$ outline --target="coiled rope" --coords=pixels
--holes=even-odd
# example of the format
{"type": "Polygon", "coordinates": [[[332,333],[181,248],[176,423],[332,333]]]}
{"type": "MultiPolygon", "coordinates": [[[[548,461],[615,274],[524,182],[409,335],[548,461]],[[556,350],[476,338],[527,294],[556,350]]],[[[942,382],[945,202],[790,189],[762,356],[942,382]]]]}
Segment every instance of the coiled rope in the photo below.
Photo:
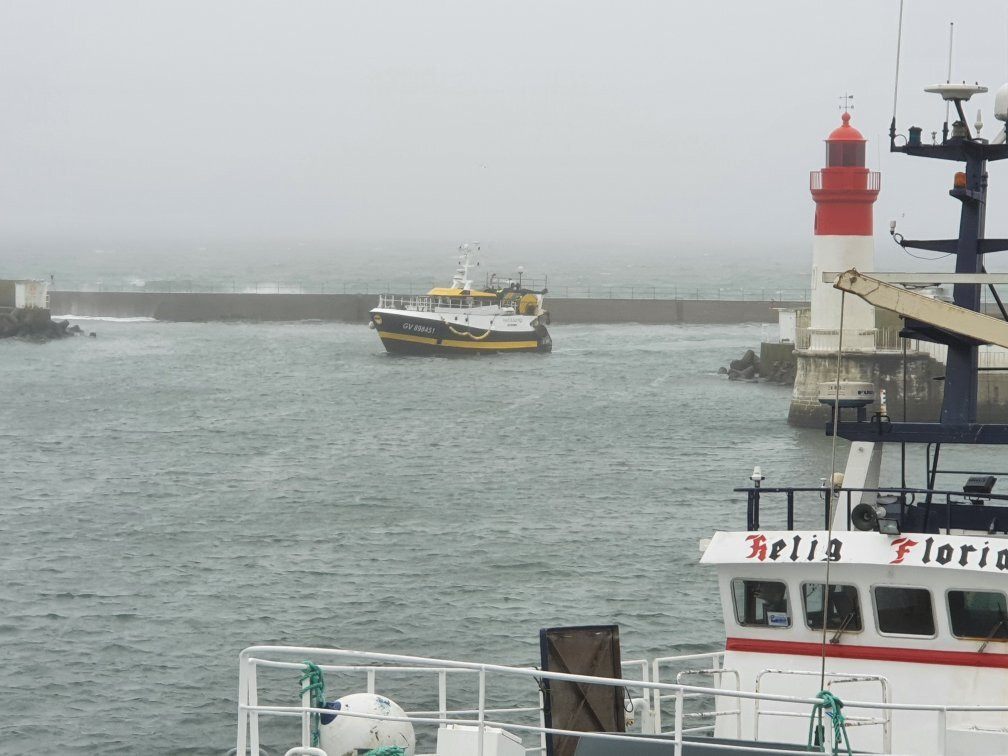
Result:
{"type": "Polygon", "coordinates": [[[370,750],[363,754],[363,756],[405,756],[405,749],[398,746],[385,746],[370,750]]]}
{"type": "Polygon", "coordinates": [[[847,756],[853,756],[846,730],[845,716],[840,712],[844,705],[840,699],[824,689],[817,694],[821,702],[814,705],[810,718],[809,731],[807,746],[809,750],[823,743],[824,728],[822,721],[823,710],[832,719],[833,737],[832,756],[841,756],[840,744],[842,740],[847,756]]]}
{"type": "MultiPolygon", "coordinates": [[[[310,693],[310,707],[314,709],[326,707],[324,676],[321,669],[311,661],[304,661],[305,673],[300,677],[300,682],[303,686],[300,691],[300,696],[310,693]]],[[[320,738],[320,713],[311,713],[311,744],[314,748],[319,746],[320,738]]]]}
{"type": "Polygon", "coordinates": [[[488,328],[484,334],[480,336],[476,336],[470,331],[461,331],[457,330],[451,325],[447,323],[449,331],[458,336],[466,336],[474,340],[482,340],[486,338],[490,335],[492,328],[488,328]]]}

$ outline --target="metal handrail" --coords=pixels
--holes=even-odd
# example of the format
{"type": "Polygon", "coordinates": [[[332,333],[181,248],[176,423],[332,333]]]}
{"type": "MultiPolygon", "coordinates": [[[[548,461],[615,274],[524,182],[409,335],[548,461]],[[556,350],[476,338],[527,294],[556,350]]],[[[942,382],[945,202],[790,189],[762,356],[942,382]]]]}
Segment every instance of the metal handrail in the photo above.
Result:
{"type": "Polygon", "coordinates": [[[379,294],[378,308],[423,312],[460,311],[487,308],[499,309],[503,314],[514,313],[514,307],[501,307],[497,300],[482,302],[475,299],[470,302],[456,298],[420,295],[379,294]]]}
{"type": "MultiPolygon", "coordinates": [[[[260,666],[283,666],[300,670],[303,664],[260,658],[265,655],[293,655],[297,658],[336,659],[352,657],[373,662],[382,666],[362,665],[377,673],[397,671],[391,664],[404,664],[405,668],[445,674],[451,671],[466,671],[477,674],[480,683],[476,718],[447,717],[447,711],[439,711],[437,716],[408,715],[410,722],[433,725],[458,724],[476,726],[479,730],[477,756],[483,754],[483,735],[487,727],[500,727],[519,733],[573,735],[581,737],[623,740],[641,740],[641,736],[632,734],[590,733],[509,722],[487,716],[490,710],[486,702],[487,674],[492,673],[539,681],[545,679],[624,687],[629,683],[647,690],[676,695],[676,727],[667,734],[677,753],[681,754],[685,733],[683,704],[687,695],[700,694],[744,700],[787,703],[811,707],[822,702],[817,698],[811,698],[650,681],[639,681],[544,671],[529,667],[514,667],[358,651],[304,647],[257,646],[246,649],[240,653],[237,751],[244,754],[250,746],[253,753],[259,752],[258,717],[268,715],[305,718],[312,713],[328,714],[332,711],[300,706],[261,705],[259,701],[256,668],[260,666]]],[[[887,701],[863,701],[849,700],[844,702],[847,707],[885,712],[900,711],[920,711],[936,713],[936,736],[940,754],[945,752],[948,713],[1008,712],[1008,705],[966,705],[898,704],[887,701]]],[[[663,658],[664,663],[673,660],[686,661],[710,654],[663,658]]],[[[400,721],[404,718],[370,714],[368,718],[400,721]]],[[[338,669],[339,665],[321,664],[322,669],[338,669]]],[[[744,753],[748,748],[740,745],[736,750],[744,753]]],[[[703,747],[692,740],[691,747],[703,747]]]]}
{"type": "MultiPolygon", "coordinates": [[[[874,682],[880,685],[882,702],[888,703],[890,699],[890,686],[887,678],[881,675],[841,673],[800,670],[765,669],[757,674],[754,690],[760,692],[764,676],[770,675],[816,677],[824,675],[827,679],[825,687],[830,688],[834,685],[858,682],[874,682]]],[[[848,726],[868,726],[881,725],[883,729],[882,739],[884,753],[892,752],[891,712],[886,711],[882,717],[860,717],[849,714],[852,705],[848,702],[844,707],[849,711],[844,716],[848,726]]],[[[760,716],[801,717],[806,719],[809,715],[805,712],[774,710],[761,710],[761,702],[757,700],[754,706],[754,736],[758,739],[760,716]]]]}
{"type": "MultiPolygon", "coordinates": [[[[843,487],[835,492],[846,504],[846,526],[849,530],[851,524],[852,496],[866,493],[899,496],[902,508],[930,496],[932,506],[947,507],[950,513],[952,505],[971,503],[976,500],[999,506],[1008,505],[1008,494],[986,493],[967,493],[957,490],[899,487],[887,487],[851,488],[843,487]]],[[[762,498],[765,494],[784,494],[786,503],[786,530],[794,530],[795,495],[802,493],[817,493],[823,510],[825,527],[829,527],[830,503],[830,490],[824,485],[817,487],[774,487],[754,486],[734,488],[734,493],[747,493],[747,530],[759,530],[762,498]]]]}

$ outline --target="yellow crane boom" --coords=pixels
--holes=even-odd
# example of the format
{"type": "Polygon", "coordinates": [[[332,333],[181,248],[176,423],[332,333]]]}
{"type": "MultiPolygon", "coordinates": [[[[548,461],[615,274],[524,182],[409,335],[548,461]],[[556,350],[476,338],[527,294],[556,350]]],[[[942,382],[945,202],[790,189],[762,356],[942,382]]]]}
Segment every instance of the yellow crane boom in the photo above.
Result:
{"type": "Polygon", "coordinates": [[[890,284],[852,269],[839,275],[834,283],[834,288],[857,295],[872,305],[980,342],[1008,348],[1008,322],[979,313],[890,284]]]}

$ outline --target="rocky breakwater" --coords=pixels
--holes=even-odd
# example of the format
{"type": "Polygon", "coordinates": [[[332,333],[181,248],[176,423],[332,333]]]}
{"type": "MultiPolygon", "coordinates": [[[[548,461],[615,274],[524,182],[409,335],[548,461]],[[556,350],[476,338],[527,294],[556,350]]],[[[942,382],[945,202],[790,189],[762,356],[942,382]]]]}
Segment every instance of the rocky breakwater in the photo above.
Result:
{"type": "MultiPolygon", "coordinates": [[[[38,308],[5,308],[0,310],[0,338],[16,338],[28,341],[41,342],[84,334],[84,332],[78,325],[70,325],[68,320],[53,321],[49,310],[38,308]]],[[[95,333],[91,331],[90,336],[95,337],[95,333]]]]}
{"type": "Polygon", "coordinates": [[[729,380],[756,382],[760,380],[783,385],[793,385],[795,378],[795,363],[791,353],[759,356],[751,348],[739,359],[731,361],[728,368],[723,367],[718,370],[722,374],[727,374],[729,380]],[[768,359],[776,356],[779,359],[768,359]]]}

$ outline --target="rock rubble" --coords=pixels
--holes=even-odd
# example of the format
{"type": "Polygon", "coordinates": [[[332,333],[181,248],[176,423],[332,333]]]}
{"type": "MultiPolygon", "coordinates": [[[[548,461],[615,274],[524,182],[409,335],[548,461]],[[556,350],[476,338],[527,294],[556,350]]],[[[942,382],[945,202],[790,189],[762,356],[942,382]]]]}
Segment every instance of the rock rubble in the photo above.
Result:
{"type": "MultiPolygon", "coordinates": [[[[49,310],[38,308],[14,308],[12,309],[0,309],[0,338],[17,338],[30,341],[41,342],[78,335],[83,335],[84,331],[77,325],[71,326],[68,320],[52,321],[49,310]]],[[[91,331],[90,336],[95,337],[95,333],[91,331]]]]}

